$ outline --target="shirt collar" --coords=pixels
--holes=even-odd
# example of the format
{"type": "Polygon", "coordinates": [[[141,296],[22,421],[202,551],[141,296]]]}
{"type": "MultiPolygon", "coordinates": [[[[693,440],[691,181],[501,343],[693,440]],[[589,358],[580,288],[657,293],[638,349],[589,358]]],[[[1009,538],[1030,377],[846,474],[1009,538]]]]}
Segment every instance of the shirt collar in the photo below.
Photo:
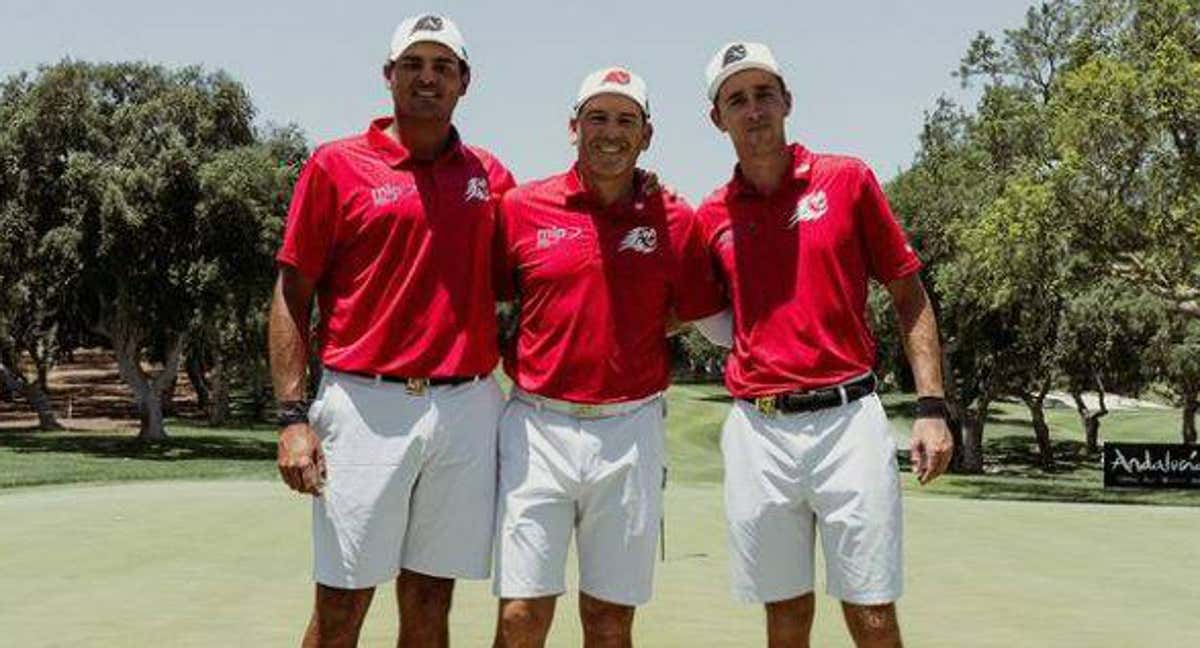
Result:
{"type": "Polygon", "coordinates": [[[565,198],[568,202],[584,200],[587,196],[587,189],[580,175],[577,162],[571,166],[564,178],[564,192],[565,198]]]}
{"type": "Polygon", "coordinates": [[[563,187],[564,197],[567,204],[586,205],[590,204],[594,207],[591,211],[618,218],[631,215],[644,207],[644,200],[640,197],[644,180],[644,172],[639,168],[635,173],[633,193],[630,198],[618,202],[607,207],[602,207],[597,203],[593,201],[580,172],[578,162],[575,162],[563,178],[563,187]]]}
{"type": "MultiPolygon", "coordinates": [[[[403,164],[411,158],[411,153],[405,146],[387,134],[387,130],[394,121],[394,117],[382,117],[372,121],[366,133],[367,142],[381,158],[385,163],[392,167],[397,167],[403,164]]],[[[463,144],[455,127],[451,126],[450,133],[450,142],[445,151],[435,162],[441,162],[462,155],[463,144]]]]}
{"type": "MultiPolygon", "coordinates": [[[[793,143],[788,147],[792,157],[790,180],[797,185],[806,183],[810,180],[812,173],[812,168],[816,155],[798,143],[793,143]]],[[[736,196],[748,196],[759,195],[758,191],[743,175],[739,164],[735,168],[733,176],[729,183],[732,194],[736,196]]]]}

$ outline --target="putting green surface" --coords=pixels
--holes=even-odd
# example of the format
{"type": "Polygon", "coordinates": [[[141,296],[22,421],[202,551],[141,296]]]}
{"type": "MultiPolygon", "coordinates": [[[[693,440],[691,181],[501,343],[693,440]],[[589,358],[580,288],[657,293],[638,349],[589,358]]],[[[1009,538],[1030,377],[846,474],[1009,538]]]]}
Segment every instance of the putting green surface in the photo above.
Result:
{"type": "MultiPolygon", "coordinates": [[[[260,481],[205,481],[23,489],[0,493],[0,646],[296,646],[311,606],[309,504],[304,498],[288,494],[280,483],[260,481]]],[[[983,647],[1195,646],[1200,634],[1200,616],[1195,612],[1200,583],[1200,511],[1190,508],[1001,502],[910,496],[905,501],[907,590],[899,606],[908,646],[983,647]]],[[[639,646],[764,646],[760,608],[736,604],[729,597],[720,487],[712,483],[668,487],[667,560],[657,567],[655,600],[638,612],[635,641],[639,646]]],[[[452,643],[467,647],[489,646],[496,605],[485,582],[460,582],[452,618],[452,643]]],[[[362,646],[393,646],[396,628],[393,592],[381,587],[364,628],[362,646]]],[[[820,594],[813,646],[850,646],[837,605],[820,594]]],[[[549,645],[566,647],[581,645],[574,595],[561,598],[549,645]]]]}

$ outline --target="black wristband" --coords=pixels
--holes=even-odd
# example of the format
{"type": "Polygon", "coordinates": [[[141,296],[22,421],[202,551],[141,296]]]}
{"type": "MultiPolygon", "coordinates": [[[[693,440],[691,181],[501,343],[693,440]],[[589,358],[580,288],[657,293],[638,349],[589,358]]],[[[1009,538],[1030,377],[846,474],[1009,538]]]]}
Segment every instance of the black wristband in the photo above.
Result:
{"type": "Polygon", "coordinates": [[[278,410],[277,423],[281,428],[300,423],[308,423],[308,403],[302,400],[295,400],[291,401],[283,401],[278,404],[278,410]]]}
{"type": "Polygon", "coordinates": [[[915,419],[932,418],[946,420],[948,412],[945,398],[934,396],[926,396],[918,398],[917,402],[915,419]]]}

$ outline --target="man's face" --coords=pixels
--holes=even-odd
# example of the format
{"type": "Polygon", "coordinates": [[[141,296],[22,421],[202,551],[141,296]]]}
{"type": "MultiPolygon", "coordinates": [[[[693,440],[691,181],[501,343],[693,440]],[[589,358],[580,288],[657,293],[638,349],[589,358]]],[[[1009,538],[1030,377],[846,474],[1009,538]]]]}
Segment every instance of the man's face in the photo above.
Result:
{"type": "Polygon", "coordinates": [[[790,112],[792,98],[775,75],[763,70],[749,69],[730,76],[721,86],[711,114],[712,121],[720,130],[728,134],[739,152],[772,152],[785,145],[784,121],[790,112]]]}
{"type": "Polygon", "coordinates": [[[396,114],[401,117],[449,121],[459,98],[465,95],[469,79],[469,72],[465,74],[459,60],[449,48],[438,43],[428,42],[418,42],[408,47],[400,57],[383,68],[390,87],[396,114]]]}
{"type": "Polygon", "coordinates": [[[616,94],[607,93],[597,95],[587,100],[570,123],[570,129],[577,147],[579,161],[593,177],[611,178],[619,176],[635,167],[639,154],[649,146],[652,130],[637,103],[630,98],[616,94]]]}

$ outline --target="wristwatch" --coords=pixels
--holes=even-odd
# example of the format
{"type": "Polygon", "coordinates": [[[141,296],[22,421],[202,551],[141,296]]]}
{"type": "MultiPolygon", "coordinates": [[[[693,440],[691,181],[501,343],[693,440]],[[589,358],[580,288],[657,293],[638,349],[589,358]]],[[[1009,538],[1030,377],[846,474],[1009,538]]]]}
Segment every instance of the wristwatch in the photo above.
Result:
{"type": "Polygon", "coordinates": [[[948,411],[946,401],[944,397],[936,396],[923,396],[918,398],[917,403],[915,417],[917,419],[923,419],[928,418],[945,420],[948,416],[948,411]]]}
{"type": "Polygon", "coordinates": [[[280,429],[298,423],[308,423],[308,402],[301,400],[292,400],[278,402],[278,408],[277,423],[280,429]]]}

